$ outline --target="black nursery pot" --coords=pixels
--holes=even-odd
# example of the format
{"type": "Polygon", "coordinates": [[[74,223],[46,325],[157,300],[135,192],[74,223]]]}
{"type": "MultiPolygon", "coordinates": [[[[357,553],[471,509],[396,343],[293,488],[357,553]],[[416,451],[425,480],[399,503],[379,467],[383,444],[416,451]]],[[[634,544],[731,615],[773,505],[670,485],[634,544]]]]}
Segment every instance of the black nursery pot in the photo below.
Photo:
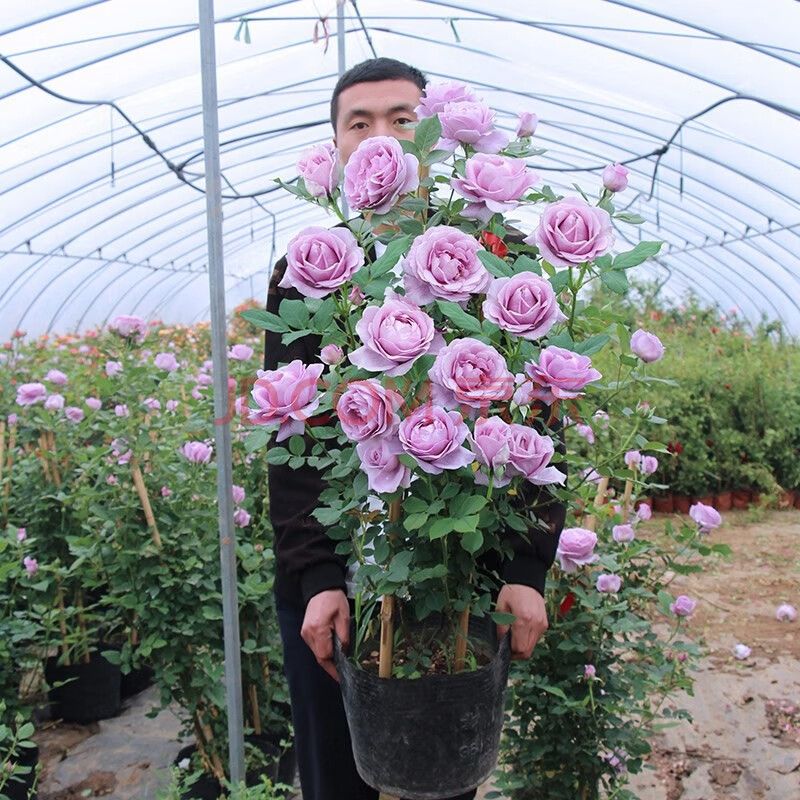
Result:
{"type": "Polygon", "coordinates": [[[38,763],[39,757],[38,747],[20,749],[18,756],[11,758],[17,768],[22,767],[31,768],[26,775],[19,775],[18,769],[14,769],[18,779],[10,778],[3,787],[2,793],[10,800],[36,800],[37,792],[32,792],[36,779],[35,769],[38,763]]]}
{"type": "Polygon", "coordinates": [[[128,674],[121,673],[120,694],[122,699],[124,700],[137,694],[152,685],[154,673],[153,668],[145,664],[137,668],[132,668],[128,674]]]}
{"type": "MultiPolygon", "coordinates": [[[[187,787],[185,791],[181,793],[182,800],[217,800],[220,796],[222,792],[220,783],[215,777],[207,775],[202,775],[193,783],[187,787]]],[[[176,767],[184,758],[190,758],[197,750],[195,743],[184,747],[180,750],[173,763],[176,767]]]]}
{"type": "MultiPolygon", "coordinates": [[[[296,753],[293,742],[285,751],[281,746],[281,740],[289,738],[288,734],[284,736],[270,733],[247,735],[246,741],[262,750],[263,753],[272,759],[272,766],[263,773],[271,779],[273,783],[281,783],[291,786],[294,782],[297,766],[296,753]]],[[[259,782],[261,772],[257,770],[247,771],[246,780],[248,786],[255,785],[259,782]]]]}
{"type": "Polygon", "coordinates": [[[494,653],[491,662],[479,670],[448,675],[435,675],[414,679],[382,679],[359,668],[342,654],[339,640],[335,638],[335,658],[358,771],[365,782],[379,791],[411,800],[435,800],[471,791],[487,779],[495,768],[504,718],[505,693],[510,659],[510,646],[508,634],[498,645],[494,625],[489,618],[470,617],[469,637],[489,643],[494,653]]]}
{"type": "Polygon", "coordinates": [[[58,665],[56,656],[48,658],[45,665],[45,677],[48,684],[52,686],[57,683],[69,681],[63,685],[51,688],[48,694],[53,718],[60,718],[67,722],[88,723],[108,718],[117,714],[121,707],[120,691],[121,673],[118,665],[110,663],[99,650],[91,654],[89,663],[80,662],[69,665],[58,665]]]}

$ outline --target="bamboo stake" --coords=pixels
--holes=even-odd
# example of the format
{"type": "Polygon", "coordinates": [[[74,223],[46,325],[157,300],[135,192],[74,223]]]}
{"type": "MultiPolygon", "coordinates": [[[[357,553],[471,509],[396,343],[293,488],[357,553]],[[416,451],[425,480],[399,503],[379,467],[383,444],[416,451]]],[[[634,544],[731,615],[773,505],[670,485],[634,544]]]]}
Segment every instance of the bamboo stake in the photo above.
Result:
{"type": "Polygon", "coordinates": [[[252,715],[254,733],[259,736],[262,732],[259,708],[258,704],[257,691],[255,684],[250,684],[249,688],[249,692],[252,715]]]}
{"type": "MultiPolygon", "coordinates": [[[[606,503],[609,478],[604,476],[599,482],[594,504],[596,508],[600,507],[606,503]]],[[[587,530],[595,531],[596,527],[596,518],[594,514],[590,514],[586,519],[584,526],[587,530]]]]}
{"type": "Polygon", "coordinates": [[[47,453],[50,452],[43,433],[41,434],[38,439],[41,455],[42,468],[47,482],[51,482],[51,475],[50,473],[47,453]]]}
{"type": "Polygon", "coordinates": [[[633,480],[629,479],[625,482],[623,502],[623,520],[626,520],[630,509],[630,505],[633,486],[633,480]]]}
{"type": "MultiPolygon", "coordinates": [[[[4,497],[8,498],[10,494],[11,481],[10,478],[10,471],[13,464],[16,441],[16,425],[11,425],[9,429],[9,433],[8,454],[6,464],[6,470],[9,474],[7,475],[8,479],[4,489],[4,497]]],[[[4,517],[7,512],[7,506],[4,502],[4,517]]]]}
{"type": "MultiPolygon", "coordinates": [[[[224,780],[224,770],[219,755],[213,752],[210,756],[214,774],[220,781],[224,780]]],[[[197,712],[198,717],[205,742],[208,746],[214,739],[213,733],[211,727],[203,719],[199,712],[197,712]]]]}
{"type": "Polygon", "coordinates": [[[148,526],[151,527],[153,540],[157,548],[162,548],[162,542],[155,519],[141,472],[137,463],[132,458],[131,465],[132,475],[135,487],[140,499],[148,526]]]}
{"type": "Polygon", "coordinates": [[[57,457],[55,439],[52,431],[47,431],[45,434],[45,439],[48,443],[48,450],[52,452],[53,458],[51,465],[51,470],[53,474],[53,479],[57,487],[61,487],[61,479],[57,464],[57,457]]]}
{"type": "Polygon", "coordinates": [[[213,767],[204,743],[202,728],[199,722],[195,718],[193,725],[195,733],[197,748],[204,766],[204,770],[207,772],[214,773],[214,768],[213,767]]]}
{"type": "MultiPolygon", "coordinates": [[[[390,678],[392,671],[394,629],[393,616],[395,599],[393,595],[383,595],[380,615],[381,627],[379,665],[379,678],[390,678]]],[[[402,510],[401,503],[398,499],[389,506],[389,522],[399,522],[402,510]]]]}
{"type": "Polygon", "coordinates": [[[68,653],[66,622],[64,616],[66,612],[63,597],[63,591],[59,582],[59,585],[57,595],[57,603],[60,611],[59,622],[62,639],[61,647],[65,666],[70,666],[71,662],[68,653]]]}
{"type": "Polygon", "coordinates": [[[468,638],[468,633],[470,606],[469,605],[460,613],[455,652],[455,663],[454,668],[456,672],[462,671],[466,665],[466,653],[468,638]]]}

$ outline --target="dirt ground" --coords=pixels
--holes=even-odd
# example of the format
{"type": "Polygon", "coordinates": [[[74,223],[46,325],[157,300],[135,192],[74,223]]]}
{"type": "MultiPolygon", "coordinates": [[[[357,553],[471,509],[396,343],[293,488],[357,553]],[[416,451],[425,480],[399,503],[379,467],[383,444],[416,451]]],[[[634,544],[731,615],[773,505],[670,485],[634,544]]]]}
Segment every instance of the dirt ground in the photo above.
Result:
{"type": "MultiPolygon", "coordinates": [[[[687,630],[708,652],[697,670],[694,697],[677,697],[676,706],[690,709],[694,721],[668,729],[653,740],[654,751],[646,771],[632,778],[630,787],[640,800],[800,800],[800,623],[777,622],[774,609],[784,601],[800,608],[800,510],[753,513],[725,512],[723,525],[712,537],[731,546],[733,557],[709,561],[701,574],[676,577],[669,588],[675,594],[688,594],[699,601],[687,630]],[[733,658],[732,649],[739,642],[751,647],[751,656],[742,662],[733,658]]],[[[179,750],[177,718],[167,710],[154,719],[146,718],[155,694],[150,690],[129,701],[121,716],[89,726],[55,725],[37,734],[45,769],[38,794],[41,800],[72,800],[102,796],[118,800],[150,800],[167,778],[167,767],[179,750]]],[[[490,787],[485,785],[477,794],[482,800],[490,787]]],[[[658,529],[657,514],[648,527],[658,529]]]]}

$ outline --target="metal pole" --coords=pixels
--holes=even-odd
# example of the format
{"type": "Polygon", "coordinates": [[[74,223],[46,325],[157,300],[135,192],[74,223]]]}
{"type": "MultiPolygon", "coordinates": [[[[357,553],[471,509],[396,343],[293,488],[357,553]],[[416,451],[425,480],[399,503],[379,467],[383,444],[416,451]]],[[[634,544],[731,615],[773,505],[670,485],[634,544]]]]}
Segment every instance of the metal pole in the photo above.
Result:
{"type": "Polygon", "coordinates": [[[228,409],[228,386],[227,343],[223,251],[221,189],[215,43],[215,25],[213,0],[199,0],[199,27],[200,31],[206,200],[215,420],[215,434],[218,476],[217,487],[225,658],[225,677],[229,740],[230,778],[235,784],[245,778],[239,622],[238,615],[236,545],[233,517],[231,436],[228,409]]]}
{"type": "MultiPolygon", "coordinates": [[[[345,24],[344,7],[346,0],[337,0],[337,41],[338,63],[338,74],[340,78],[346,70],[346,54],[345,45],[346,33],[345,24]]],[[[349,214],[347,203],[342,189],[339,201],[342,213],[346,219],[349,214]]]]}

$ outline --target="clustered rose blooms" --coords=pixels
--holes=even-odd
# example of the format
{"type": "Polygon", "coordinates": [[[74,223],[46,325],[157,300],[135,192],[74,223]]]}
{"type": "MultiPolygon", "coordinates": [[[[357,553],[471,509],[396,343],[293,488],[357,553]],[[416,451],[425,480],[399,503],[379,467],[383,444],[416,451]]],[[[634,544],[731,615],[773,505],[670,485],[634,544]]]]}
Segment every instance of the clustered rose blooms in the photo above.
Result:
{"type": "Polygon", "coordinates": [[[628,185],[628,178],[629,170],[618,162],[605,167],[602,174],[602,179],[604,188],[611,192],[617,193],[625,190],[628,185]]]}
{"type": "Polygon", "coordinates": [[[526,382],[523,378],[514,400],[519,404],[527,404],[536,398],[550,405],[557,400],[573,399],[581,396],[586,385],[601,378],[601,373],[592,367],[590,358],[556,346],[549,346],[541,351],[538,362],[532,361],[525,365],[525,372],[530,380],[526,382]]]}
{"type": "Polygon", "coordinates": [[[354,273],[364,265],[365,255],[353,234],[345,228],[334,228],[330,229],[313,226],[303,230],[289,242],[287,250],[287,264],[285,273],[278,286],[284,288],[294,288],[307,297],[323,298],[350,280],[354,273]]]}
{"type": "Polygon", "coordinates": [[[496,324],[502,329],[526,339],[534,340],[542,337],[557,323],[567,319],[559,307],[553,288],[549,281],[533,273],[525,272],[506,278],[500,278],[492,281],[486,293],[486,298],[482,306],[485,317],[496,324]]]}
{"type": "Polygon", "coordinates": [[[477,252],[482,249],[475,238],[457,228],[445,226],[435,226],[416,238],[402,263],[404,287],[409,300],[421,305],[440,299],[458,302],[469,300],[472,295],[485,291],[491,280],[491,276],[477,257],[477,252]]]}
{"type": "Polygon", "coordinates": [[[443,111],[447,103],[462,102],[481,102],[471,88],[464,84],[456,81],[445,81],[437,83],[428,83],[419,104],[414,110],[419,119],[428,118],[443,111]]]}
{"type": "Polygon", "coordinates": [[[432,384],[432,398],[434,403],[452,409],[465,405],[473,409],[487,408],[492,402],[510,399],[513,393],[514,377],[509,371],[502,355],[491,346],[473,338],[455,339],[448,345],[440,350],[429,374],[432,384]]]}
{"type": "Polygon", "coordinates": [[[642,329],[639,329],[633,333],[630,342],[631,352],[643,361],[647,363],[651,363],[656,362],[662,358],[664,354],[664,347],[660,340],[657,336],[642,329]]]}
{"type": "Polygon", "coordinates": [[[383,306],[368,306],[356,326],[356,333],[364,344],[349,355],[350,361],[357,366],[370,371],[383,371],[387,376],[394,377],[403,375],[410,370],[416,360],[427,353],[435,354],[444,346],[444,339],[436,329],[432,318],[407,298],[387,288],[383,306]]]}
{"type": "Polygon", "coordinates": [[[414,155],[404,153],[399,141],[391,137],[376,136],[365,139],[351,156],[344,170],[344,193],[350,208],[357,211],[368,209],[372,210],[377,214],[384,214],[390,210],[401,196],[415,190],[419,184],[419,162],[414,155]]]}
{"type": "Polygon", "coordinates": [[[361,442],[374,438],[393,434],[401,422],[397,412],[404,400],[395,392],[386,389],[375,379],[351,382],[336,404],[336,412],[345,433],[352,441],[361,442]]]}
{"type": "Polygon", "coordinates": [[[292,435],[304,433],[305,422],[318,407],[320,402],[317,383],[324,368],[322,364],[306,366],[298,358],[287,365],[272,371],[259,370],[251,395],[259,409],[250,412],[249,420],[252,424],[267,426],[279,425],[276,442],[281,442],[292,435]]]}
{"type": "Polygon", "coordinates": [[[465,177],[451,180],[451,187],[468,201],[468,206],[460,213],[463,217],[475,219],[487,224],[495,213],[507,213],[517,208],[521,199],[539,181],[539,176],[529,171],[524,160],[479,153],[467,160],[465,167],[465,177]]]}
{"type": "Polygon", "coordinates": [[[462,101],[447,103],[439,114],[442,130],[442,135],[436,148],[453,151],[460,145],[468,145],[480,153],[497,153],[508,145],[508,137],[501,131],[495,128],[495,115],[492,109],[480,102],[462,101]]]}
{"type": "Polygon", "coordinates": [[[711,506],[699,502],[694,504],[690,507],[689,514],[691,518],[700,528],[700,533],[709,533],[716,528],[720,526],[722,522],[722,518],[718,511],[711,506]]]}
{"type": "Polygon", "coordinates": [[[457,469],[469,465],[473,460],[473,454],[462,445],[470,432],[457,411],[448,411],[429,404],[421,406],[401,422],[399,429],[399,437],[403,450],[414,458],[423,471],[432,474],[439,474],[445,470],[457,469]]]}
{"type": "Polygon", "coordinates": [[[565,528],[561,534],[556,554],[562,570],[568,574],[576,572],[578,567],[593,563],[597,560],[598,556],[594,553],[594,549],[597,544],[598,539],[595,532],[584,528],[565,528]]]}
{"type": "Polygon", "coordinates": [[[324,143],[313,147],[300,158],[297,163],[297,169],[299,176],[303,179],[306,188],[312,196],[319,198],[333,193],[339,184],[340,172],[338,153],[331,143],[324,143]]]}
{"type": "Polygon", "coordinates": [[[214,449],[209,445],[200,441],[191,441],[186,443],[180,448],[180,452],[192,463],[209,463],[214,449]]]}
{"type": "Polygon", "coordinates": [[[671,612],[678,616],[690,616],[696,608],[696,601],[685,595],[679,595],[669,606],[671,612]]]}
{"type": "Polygon", "coordinates": [[[544,211],[537,229],[525,242],[539,247],[542,257],[554,266],[570,267],[591,261],[608,252],[612,247],[614,240],[610,215],[599,207],[591,206],[580,198],[569,197],[548,205],[544,211]]]}

